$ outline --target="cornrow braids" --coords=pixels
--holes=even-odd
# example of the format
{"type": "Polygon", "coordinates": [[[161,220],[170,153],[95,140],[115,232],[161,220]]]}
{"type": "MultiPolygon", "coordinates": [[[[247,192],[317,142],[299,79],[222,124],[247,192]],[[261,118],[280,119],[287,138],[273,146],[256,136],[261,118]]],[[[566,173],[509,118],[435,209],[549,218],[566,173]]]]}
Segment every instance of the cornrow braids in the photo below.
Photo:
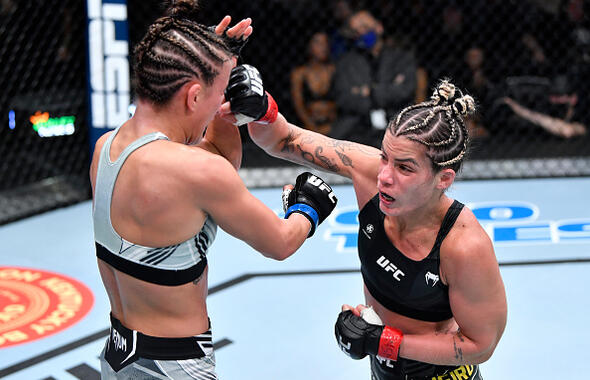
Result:
{"type": "Polygon", "coordinates": [[[216,35],[214,31],[194,21],[198,8],[198,0],[170,0],[165,3],[168,7],[164,16],[156,20],[148,29],[147,33],[134,50],[134,83],[136,95],[140,98],[146,99],[161,105],[167,103],[181,87],[192,80],[198,79],[208,86],[212,84],[220,71],[220,67],[231,57],[231,51],[224,38],[216,35]]]}
{"type": "Polygon", "coordinates": [[[401,111],[389,124],[388,131],[395,136],[403,136],[426,146],[428,155],[432,162],[435,172],[444,168],[450,168],[458,172],[464,158],[468,151],[469,139],[468,133],[464,118],[474,112],[476,107],[474,99],[455,87],[447,78],[440,81],[434,90],[430,100],[407,107],[401,111]]]}

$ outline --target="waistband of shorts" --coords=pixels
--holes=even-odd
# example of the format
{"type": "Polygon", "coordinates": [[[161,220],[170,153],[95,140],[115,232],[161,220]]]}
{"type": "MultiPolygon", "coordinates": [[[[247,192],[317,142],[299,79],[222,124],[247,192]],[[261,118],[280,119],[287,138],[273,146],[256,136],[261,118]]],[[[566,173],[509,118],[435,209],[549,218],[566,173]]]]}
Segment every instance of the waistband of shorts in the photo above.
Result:
{"type": "MultiPolygon", "coordinates": [[[[157,337],[144,334],[126,327],[116,318],[111,313],[110,317],[111,323],[111,328],[128,335],[134,336],[132,344],[133,344],[137,355],[144,358],[156,360],[182,360],[206,357],[206,352],[211,351],[213,347],[211,330],[209,320],[209,330],[196,336],[184,337],[157,337]]],[[[111,340],[113,335],[111,332],[111,340]]]]}
{"type": "Polygon", "coordinates": [[[472,378],[470,377],[479,370],[478,365],[462,365],[454,366],[436,365],[428,363],[416,361],[404,358],[400,358],[396,361],[389,360],[372,356],[371,359],[372,363],[381,368],[384,373],[395,376],[396,379],[405,380],[451,380],[472,378]]]}

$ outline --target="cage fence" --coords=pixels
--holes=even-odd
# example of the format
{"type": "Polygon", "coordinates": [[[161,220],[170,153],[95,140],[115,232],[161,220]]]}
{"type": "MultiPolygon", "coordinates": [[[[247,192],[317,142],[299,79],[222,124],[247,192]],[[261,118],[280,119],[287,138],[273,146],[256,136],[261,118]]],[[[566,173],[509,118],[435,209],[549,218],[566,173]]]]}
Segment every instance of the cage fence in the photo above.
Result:
{"type": "MultiPolygon", "coordinates": [[[[587,82],[590,78],[590,12],[588,0],[528,1],[506,0],[401,0],[397,1],[315,0],[200,0],[200,22],[212,26],[228,13],[235,20],[251,16],[255,32],[242,53],[241,61],[255,66],[261,71],[267,89],[277,101],[280,111],[293,123],[326,134],[379,147],[384,132],[382,123],[408,104],[429,99],[432,89],[441,78],[449,78],[457,87],[475,97],[479,111],[467,121],[472,147],[459,179],[531,178],[590,175],[590,108],[587,82]],[[360,13],[364,15],[359,24],[351,20],[360,13]]],[[[0,224],[90,198],[88,169],[90,152],[87,50],[87,4],[93,2],[126,4],[129,51],[141,40],[149,24],[163,13],[163,1],[145,0],[1,0],[0,5],[0,77],[3,85],[0,94],[0,158],[0,224]]],[[[242,128],[244,151],[242,178],[249,187],[279,186],[291,180],[302,168],[268,156],[254,144],[242,128]]],[[[322,175],[334,184],[349,182],[344,178],[322,175]]]]}

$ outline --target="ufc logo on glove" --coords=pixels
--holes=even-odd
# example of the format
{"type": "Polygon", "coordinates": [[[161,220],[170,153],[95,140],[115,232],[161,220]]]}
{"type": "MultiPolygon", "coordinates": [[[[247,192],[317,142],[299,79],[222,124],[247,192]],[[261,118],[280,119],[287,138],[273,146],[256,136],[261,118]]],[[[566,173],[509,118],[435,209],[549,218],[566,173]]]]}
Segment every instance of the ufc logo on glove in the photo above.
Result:
{"type": "Polygon", "coordinates": [[[264,96],[264,92],[261,75],[258,70],[253,67],[248,65],[244,65],[250,79],[250,88],[252,91],[260,96],[264,96]]]}
{"type": "Polygon", "coordinates": [[[314,186],[318,187],[321,190],[328,192],[328,196],[331,202],[335,204],[337,201],[337,199],[333,191],[330,186],[326,184],[323,180],[313,175],[310,175],[307,181],[314,186]]]}

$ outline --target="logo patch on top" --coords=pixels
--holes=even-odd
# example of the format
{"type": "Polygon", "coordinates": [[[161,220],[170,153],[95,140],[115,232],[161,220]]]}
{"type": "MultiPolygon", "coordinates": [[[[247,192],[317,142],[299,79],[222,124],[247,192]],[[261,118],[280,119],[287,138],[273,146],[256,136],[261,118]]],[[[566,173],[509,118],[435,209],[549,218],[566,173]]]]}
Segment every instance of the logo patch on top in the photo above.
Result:
{"type": "Polygon", "coordinates": [[[35,269],[11,267],[0,267],[0,348],[21,344],[43,338],[66,329],[81,320],[90,310],[94,301],[93,294],[85,285],[71,278],[55,273],[35,269]]]}
{"type": "Polygon", "coordinates": [[[363,230],[362,230],[364,234],[365,234],[368,239],[371,239],[371,234],[373,233],[375,229],[373,225],[371,224],[367,224],[363,230]]]}
{"type": "Polygon", "coordinates": [[[427,285],[431,285],[433,287],[438,283],[439,279],[439,275],[436,275],[428,271],[425,276],[426,283],[427,285]],[[429,283],[432,282],[432,284],[429,283]]]}

